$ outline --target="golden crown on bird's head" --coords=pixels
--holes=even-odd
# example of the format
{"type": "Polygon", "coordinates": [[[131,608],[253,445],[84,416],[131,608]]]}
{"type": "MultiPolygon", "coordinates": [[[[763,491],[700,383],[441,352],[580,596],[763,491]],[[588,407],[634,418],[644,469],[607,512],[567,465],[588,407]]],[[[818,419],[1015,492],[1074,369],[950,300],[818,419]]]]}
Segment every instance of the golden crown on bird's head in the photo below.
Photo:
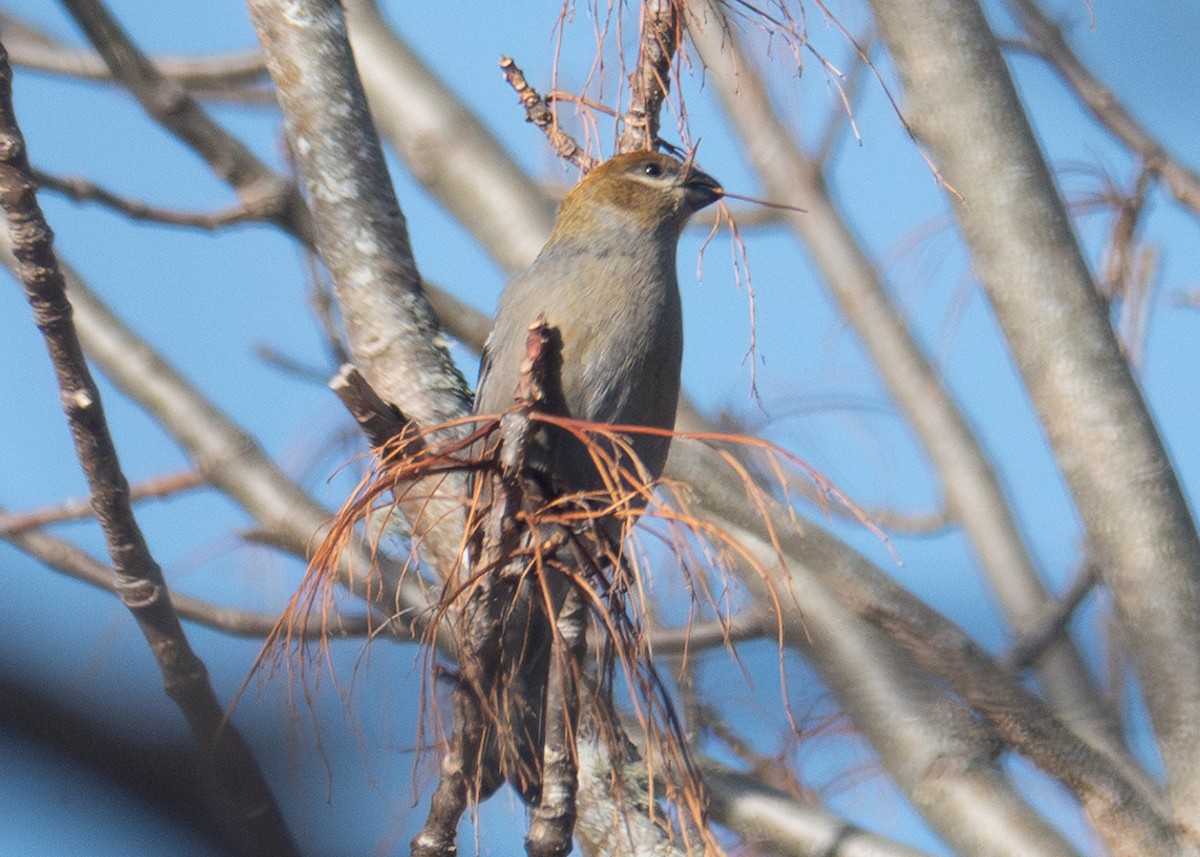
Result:
{"type": "Polygon", "coordinates": [[[650,230],[667,225],[680,229],[692,214],[724,196],[723,188],[714,178],[690,165],[660,152],[635,152],[617,155],[594,168],[563,200],[555,231],[566,230],[581,232],[606,212],[633,219],[639,227],[650,230]]]}

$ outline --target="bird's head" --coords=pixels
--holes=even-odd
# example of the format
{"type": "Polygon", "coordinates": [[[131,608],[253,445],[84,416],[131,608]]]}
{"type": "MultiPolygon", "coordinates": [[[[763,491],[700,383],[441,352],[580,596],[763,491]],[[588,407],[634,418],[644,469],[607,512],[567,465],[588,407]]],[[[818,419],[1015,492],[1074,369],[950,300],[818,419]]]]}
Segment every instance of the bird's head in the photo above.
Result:
{"type": "Polygon", "coordinates": [[[698,169],[659,152],[636,152],[614,156],[591,171],[564,199],[554,231],[556,237],[570,239],[590,236],[601,230],[632,230],[650,234],[666,229],[676,237],[691,215],[721,198],[725,193],[718,182],[698,169]]]}

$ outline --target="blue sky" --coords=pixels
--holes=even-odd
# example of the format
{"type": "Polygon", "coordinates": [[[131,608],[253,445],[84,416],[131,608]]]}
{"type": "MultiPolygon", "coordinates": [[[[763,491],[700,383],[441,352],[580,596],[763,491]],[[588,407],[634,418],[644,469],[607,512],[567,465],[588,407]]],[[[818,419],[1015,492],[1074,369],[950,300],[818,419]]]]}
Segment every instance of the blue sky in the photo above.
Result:
{"type": "MultiPolygon", "coordinates": [[[[341,502],[347,479],[330,477],[350,453],[332,442],[345,426],[344,412],[322,385],[283,374],[255,355],[260,344],[326,369],[319,336],[304,301],[305,277],[296,245],[266,227],[243,227],[215,235],[129,223],[116,214],[42,195],[61,253],[120,314],[330,506],[341,502]]],[[[702,282],[695,277],[702,233],[684,236],[679,263],[686,318],[685,387],[706,410],[729,409],[817,467],[862,505],[923,512],[938,501],[923,458],[802,253],[781,229],[766,229],[747,236],[756,310],[753,355],[748,294],[736,285],[726,235],[718,236],[705,251],[702,282]]],[[[862,141],[841,146],[830,177],[841,203],[1001,471],[1028,539],[1052,589],[1064,586],[1080,556],[1080,530],[1021,385],[946,218],[945,201],[874,80],[867,80],[854,115],[862,141]]],[[[325,768],[308,717],[284,678],[253,685],[237,715],[310,854],[385,853],[411,836],[423,810],[411,808],[419,665],[413,649],[348,643],[335,647],[336,678],[320,683],[316,710],[325,768]]],[[[137,741],[168,747],[189,740],[181,717],[162,695],[155,667],[134,625],[115,599],[60,576],[0,544],[0,575],[6,582],[0,672],[137,741]]],[[[131,98],[110,87],[18,71],[14,98],[34,164],[52,173],[87,176],[124,194],[166,206],[212,211],[233,201],[204,165],[147,121],[131,98]]],[[[178,855],[212,853],[167,817],[159,830],[131,798],[13,731],[0,731],[0,854],[159,853],[166,836],[178,855]]],[[[390,20],[531,172],[551,182],[570,182],[496,71],[499,54],[513,55],[535,87],[549,89],[556,3],[516,2],[495,16],[476,8],[437,15],[389,3],[390,20]]],[[[1056,2],[1052,8],[1075,23],[1071,38],[1083,56],[1177,156],[1200,168],[1200,92],[1191,58],[1200,35],[1200,10],[1188,0],[1095,2],[1093,28],[1084,2],[1056,2]]],[[[1193,506],[1200,490],[1200,397],[1196,393],[1200,311],[1176,306],[1175,297],[1200,287],[1197,222],[1155,190],[1145,231],[1160,253],[1150,330],[1140,378],[1193,506]]],[[[21,510],[84,494],[44,351],[15,283],[0,289],[0,361],[14,369],[0,374],[0,505],[21,510]]],[[[298,564],[238,540],[250,521],[223,499],[199,494],[142,506],[141,521],[172,584],[191,594],[263,609],[280,609],[297,582],[298,564]]],[[[903,566],[869,532],[834,522],[839,533],[995,651],[1005,644],[1003,627],[961,535],[896,540],[903,566]]],[[[1135,174],[1130,158],[1089,120],[1055,78],[1031,58],[1015,57],[1010,63],[1041,140],[1069,201],[1096,186],[1074,167],[1097,164],[1126,186],[1135,174]]],[[[393,171],[422,272],[482,309],[491,310],[506,277],[394,162],[393,171]]],[[[220,52],[256,43],[242,4],[232,1],[118,0],[112,7],[144,47],[155,53],[220,52]]],[[[188,466],[185,458],[137,407],[105,383],[105,404],[124,465],[133,482],[188,466]]],[[[948,853],[878,777],[865,776],[832,794],[831,803],[858,822],[937,853],[948,853]]],[[[700,164],[737,193],[758,190],[697,71],[684,82],[692,133],[701,138],[700,164]]],[[[829,118],[837,96],[811,57],[799,78],[776,45],[777,100],[807,129],[829,118]]],[[[258,650],[258,644],[188,627],[223,699],[232,698],[258,650]]],[[[806,780],[820,788],[846,767],[871,768],[869,749],[851,736],[816,738],[801,760],[806,780]]],[[[272,163],[278,163],[278,121],[271,110],[220,106],[213,113],[272,163]]],[[[751,722],[778,709],[769,652],[751,650],[747,659],[769,664],[751,694],[740,684],[723,689],[728,704],[751,722]]],[[[582,3],[567,36],[558,85],[569,90],[583,79],[591,62],[592,28],[582,3]]],[[[503,795],[483,813],[484,854],[522,853],[507,821],[513,799],[503,795]]],[[[3,5],[73,44],[81,38],[50,0],[3,5]]],[[[836,65],[849,57],[842,36],[810,9],[813,44],[836,65]]],[[[826,704],[807,671],[796,664],[792,704],[818,711],[826,704]]],[[[1100,214],[1077,224],[1091,260],[1097,260],[1110,219],[1100,214]]],[[[1018,763],[1013,772],[1046,802],[1062,800],[1058,788],[1018,763]]],[[[95,526],[85,522],[55,529],[100,555],[104,551],[95,526]]],[[[855,32],[864,15],[857,4],[833,4],[855,32]]],[[[1103,601],[1092,598],[1076,622],[1101,622],[1103,601]]],[[[997,3],[986,6],[1001,33],[1014,31],[997,3]]],[[[1066,803],[1058,818],[1077,837],[1074,810],[1066,803]]],[[[474,357],[459,351],[467,377],[474,379],[474,357]]],[[[1086,652],[1098,670],[1105,652],[1086,652]]]]}

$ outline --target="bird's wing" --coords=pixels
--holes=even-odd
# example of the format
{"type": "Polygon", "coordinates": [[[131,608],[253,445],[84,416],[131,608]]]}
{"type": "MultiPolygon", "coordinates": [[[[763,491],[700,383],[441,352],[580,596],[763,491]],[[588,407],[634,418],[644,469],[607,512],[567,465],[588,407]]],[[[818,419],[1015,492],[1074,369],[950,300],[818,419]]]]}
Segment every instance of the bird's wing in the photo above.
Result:
{"type": "Polygon", "coordinates": [[[481,351],[479,372],[475,389],[475,409],[477,413],[481,394],[487,382],[488,375],[492,366],[492,360],[491,347],[493,343],[494,332],[489,334],[483,346],[481,351]]]}

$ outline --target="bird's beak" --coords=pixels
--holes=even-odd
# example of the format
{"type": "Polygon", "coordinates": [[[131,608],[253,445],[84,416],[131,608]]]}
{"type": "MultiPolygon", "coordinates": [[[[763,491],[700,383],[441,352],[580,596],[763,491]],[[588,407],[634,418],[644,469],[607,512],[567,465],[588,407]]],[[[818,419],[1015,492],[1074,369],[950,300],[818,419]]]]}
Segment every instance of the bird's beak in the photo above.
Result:
{"type": "Polygon", "coordinates": [[[711,204],[724,196],[724,191],[719,182],[703,172],[693,168],[688,173],[683,183],[685,189],[687,206],[693,211],[697,211],[711,204]]]}

